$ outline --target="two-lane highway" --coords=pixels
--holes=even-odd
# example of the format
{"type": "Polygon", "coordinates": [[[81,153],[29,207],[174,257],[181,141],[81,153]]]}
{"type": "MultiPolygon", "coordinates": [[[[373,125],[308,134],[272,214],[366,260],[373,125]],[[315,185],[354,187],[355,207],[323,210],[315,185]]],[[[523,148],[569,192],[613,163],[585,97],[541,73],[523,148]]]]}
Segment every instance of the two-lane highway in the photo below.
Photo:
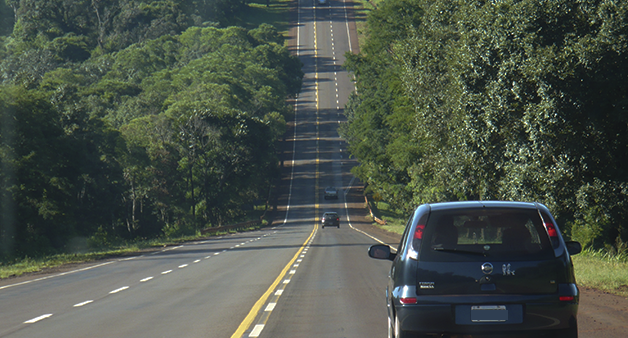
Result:
{"type": "Polygon", "coordinates": [[[234,235],[168,248],[161,251],[129,259],[122,259],[100,263],[90,268],[9,284],[5,281],[0,288],[0,336],[23,337],[229,337],[254,303],[285,267],[290,258],[305,246],[304,240],[312,234],[312,227],[298,221],[280,228],[234,235]]]}
{"type": "Polygon", "coordinates": [[[350,41],[356,41],[355,32],[350,30],[349,10],[344,1],[331,1],[329,6],[317,6],[310,0],[301,0],[299,5],[295,48],[304,65],[304,88],[296,103],[296,156],[305,163],[315,163],[315,168],[294,168],[300,173],[316,172],[312,197],[297,201],[307,206],[313,205],[317,223],[324,211],[337,211],[342,217],[340,228],[319,228],[308,249],[307,254],[299,264],[289,288],[283,291],[280,301],[273,305],[272,315],[265,317],[260,315],[263,332],[251,332],[254,337],[386,337],[386,309],[384,299],[384,290],[390,262],[370,260],[365,251],[375,240],[352,228],[345,193],[351,186],[350,166],[354,164],[344,154],[344,141],[339,138],[337,128],[344,121],[343,110],[349,95],[354,89],[350,75],[340,67],[344,62],[344,53],[354,51],[350,41]],[[339,188],[339,200],[325,200],[322,191],[327,185],[339,188]],[[307,151],[300,150],[299,145],[303,145],[307,151]],[[308,151],[315,148],[315,153],[308,151]]]}
{"type": "Polygon", "coordinates": [[[134,257],[105,261],[62,273],[0,281],[0,337],[381,337],[385,336],[386,314],[383,292],[390,263],[368,259],[366,248],[377,241],[351,227],[345,194],[353,182],[349,169],[353,163],[343,154],[344,142],[338,137],[337,128],[343,120],[342,110],[353,87],[349,74],[341,69],[345,52],[357,49],[356,38],[350,18],[350,10],[343,1],[332,0],[328,6],[315,6],[313,0],[299,0],[294,23],[292,46],[304,64],[304,88],[295,103],[295,119],[291,125],[292,134],[290,158],[284,159],[285,171],[280,208],[285,214],[271,228],[185,244],[134,257]],[[329,209],[341,214],[341,227],[320,229],[318,225],[321,214],[329,209]],[[324,200],[322,191],[327,186],[336,186],[339,191],[339,200],[324,200]]]}

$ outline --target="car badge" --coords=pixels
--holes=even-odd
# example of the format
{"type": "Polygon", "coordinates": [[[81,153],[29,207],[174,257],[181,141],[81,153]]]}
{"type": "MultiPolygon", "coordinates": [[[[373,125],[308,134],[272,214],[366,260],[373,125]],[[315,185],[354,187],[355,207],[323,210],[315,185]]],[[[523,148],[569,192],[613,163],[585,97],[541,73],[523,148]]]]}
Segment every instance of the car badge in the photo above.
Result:
{"type": "Polygon", "coordinates": [[[419,282],[420,288],[421,289],[434,289],[434,282],[419,282]]]}
{"type": "Polygon", "coordinates": [[[484,245],[483,248],[485,251],[489,251],[491,247],[489,246],[491,245],[484,245]]]}
{"type": "Polygon", "coordinates": [[[481,268],[483,273],[487,275],[491,274],[493,271],[493,266],[491,263],[487,262],[483,263],[481,268]]]}
{"type": "Polygon", "coordinates": [[[510,263],[506,264],[508,265],[504,264],[502,266],[502,273],[504,276],[515,275],[515,271],[512,267],[510,263]]]}

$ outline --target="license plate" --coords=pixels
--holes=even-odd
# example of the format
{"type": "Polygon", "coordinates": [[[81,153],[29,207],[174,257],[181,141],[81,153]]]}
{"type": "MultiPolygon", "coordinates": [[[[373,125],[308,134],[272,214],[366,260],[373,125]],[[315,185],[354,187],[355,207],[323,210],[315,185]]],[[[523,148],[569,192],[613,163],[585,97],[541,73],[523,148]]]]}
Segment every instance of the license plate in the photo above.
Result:
{"type": "Polygon", "coordinates": [[[505,305],[492,305],[488,306],[471,306],[471,321],[473,322],[480,323],[484,322],[488,323],[493,322],[506,322],[508,319],[508,311],[505,305]]]}

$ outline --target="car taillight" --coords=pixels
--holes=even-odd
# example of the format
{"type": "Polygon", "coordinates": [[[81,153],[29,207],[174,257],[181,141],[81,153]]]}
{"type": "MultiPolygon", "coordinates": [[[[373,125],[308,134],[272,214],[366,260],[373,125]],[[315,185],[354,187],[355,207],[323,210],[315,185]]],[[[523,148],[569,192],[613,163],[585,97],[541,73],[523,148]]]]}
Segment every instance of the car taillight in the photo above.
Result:
{"type": "Polygon", "coordinates": [[[422,239],[424,230],[425,229],[425,225],[422,225],[420,224],[416,226],[416,229],[414,235],[414,239],[422,239]]]}
{"type": "Polygon", "coordinates": [[[422,240],[425,227],[425,225],[423,224],[418,224],[415,229],[414,235],[413,238],[412,243],[407,253],[408,257],[414,260],[418,260],[418,252],[420,248],[422,240]]]}
{"type": "Polygon", "coordinates": [[[558,238],[558,234],[555,225],[552,223],[545,223],[544,225],[550,238],[558,238]]]}
{"type": "Polygon", "coordinates": [[[417,302],[417,298],[415,297],[402,297],[399,299],[402,304],[416,304],[417,302]]]}
{"type": "Polygon", "coordinates": [[[419,253],[421,246],[421,244],[428,219],[428,214],[424,214],[417,220],[416,218],[412,219],[412,223],[415,224],[414,228],[414,232],[411,238],[409,235],[409,239],[411,241],[408,246],[406,257],[414,260],[418,260],[419,253]]]}
{"type": "Polygon", "coordinates": [[[578,301],[578,297],[579,291],[575,283],[563,284],[562,283],[558,285],[559,302],[576,302],[578,301]]]}
{"type": "Polygon", "coordinates": [[[553,248],[556,249],[559,247],[559,241],[558,232],[556,226],[551,222],[543,222],[551,242],[553,248]]]}

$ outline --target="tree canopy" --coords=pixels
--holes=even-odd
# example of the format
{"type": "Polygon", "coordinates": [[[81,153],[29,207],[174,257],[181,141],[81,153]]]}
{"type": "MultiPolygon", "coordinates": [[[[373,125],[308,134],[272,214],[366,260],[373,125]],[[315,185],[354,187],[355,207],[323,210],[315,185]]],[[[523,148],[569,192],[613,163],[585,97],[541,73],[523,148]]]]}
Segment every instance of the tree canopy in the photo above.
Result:
{"type": "MultiPolygon", "coordinates": [[[[539,201],[552,208],[566,234],[587,244],[602,245],[628,240],[627,178],[628,120],[628,4],[619,1],[533,0],[471,1],[436,0],[432,1],[414,0],[412,6],[419,15],[406,15],[407,9],[397,10],[400,20],[387,21],[390,15],[370,15],[368,41],[378,48],[349,59],[347,66],[355,71],[360,94],[348,106],[349,124],[343,132],[348,137],[352,151],[362,162],[356,173],[375,190],[404,210],[419,203],[451,200],[492,199],[539,201]],[[390,32],[399,32],[384,45],[378,35],[389,36],[390,32]],[[401,87],[400,95],[384,96],[385,92],[401,87]],[[380,88],[369,91],[372,83],[384,83],[380,88]],[[401,114],[409,105],[413,108],[410,115],[401,114]],[[370,67],[379,68],[374,75],[370,67]],[[403,21],[405,29],[398,29],[403,21]]],[[[390,0],[376,12],[390,10],[398,0],[390,0]]]]}
{"type": "Polygon", "coordinates": [[[250,206],[266,197],[272,181],[278,174],[275,142],[283,133],[291,110],[285,99],[301,91],[301,62],[284,47],[284,37],[272,26],[265,24],[250,30],[239,27],[219,27],[243,3],[214,1],[73,1],[8,1],[4,5],[13,9],[17,19],[11,34],[0,40],[0,221],[1,257],[19,257],[74,250],[76,243],[103,245],[115,238],[131,239],[192,233],[201,227],[221,225],[239,219],[250,206]]]}

